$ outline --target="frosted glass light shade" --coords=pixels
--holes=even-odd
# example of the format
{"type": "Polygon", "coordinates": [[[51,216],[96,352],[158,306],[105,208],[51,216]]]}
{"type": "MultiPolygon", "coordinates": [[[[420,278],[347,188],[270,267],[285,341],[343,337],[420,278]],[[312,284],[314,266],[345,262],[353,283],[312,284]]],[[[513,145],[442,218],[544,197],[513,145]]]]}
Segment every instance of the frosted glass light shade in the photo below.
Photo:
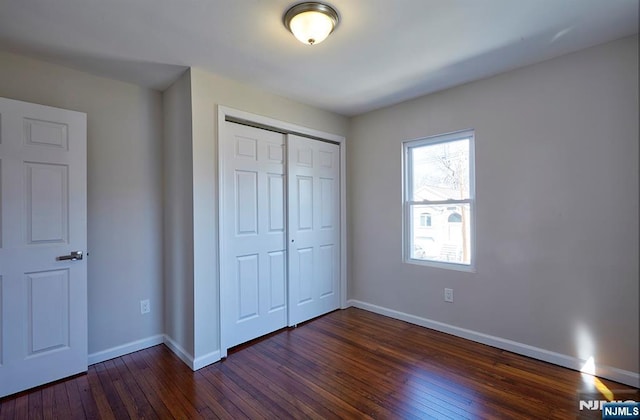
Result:
{"type": "Polygon", "coordinates": [[[283,20],[286,27],[291,31],[294,36],[304,44],[313,45],[320,43],[335,29],[339,19],[336,11],[329,6],[320,3],[310,2],[306,2],[294,6],[286,12],[283,20]]]}
{"type": "Polygon", "coordinates": [[[296,38],[302,42],[311,45],[317,44],[323,41],[330,34],[333,29],[333,22],[329,17],[319,12],[311,11],[301,13],[293,17],[290,23],[291,31],[296,38]]]}

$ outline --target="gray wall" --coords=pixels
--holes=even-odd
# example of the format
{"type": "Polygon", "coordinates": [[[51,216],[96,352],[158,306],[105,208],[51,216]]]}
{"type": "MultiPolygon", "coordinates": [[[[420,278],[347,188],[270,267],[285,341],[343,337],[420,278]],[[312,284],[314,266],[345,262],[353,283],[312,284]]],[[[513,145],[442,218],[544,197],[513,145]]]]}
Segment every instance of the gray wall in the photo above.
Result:
{"type": "Polygon", "coordinates": [[[182,351],[192,355],[194,338],[193,323],[193,210],[191,101],[191,87],[190,72],[187,71],[163,93],[164,121],[164,214],[164,254],[165,332],[169,339],[181,347],[182,351]]]}
{"type": "Polygon", "coordinates": [[[88,142],[88,292],[89,354],[92,354],[163,333],[162,250],[162,103],[160,93],[133,85],[107,79],[16,55],[0,52],[0,96],[57,107],[87,112],[88,142]],[[140,299],[151,299],[151,314],[140,315],[140,299]]]}
{"type": "Polygon", "coordinates": [[[348,160],[350,257],[351,275],[348,296],[356,300],[581,359],[594,356],[596,364],[639,373],[638,242],[638,38],[631,37],[356,117],[350,127],[348,160]],[[469,128],[476,129],[477,233],[477,272],[465,273],[402,263],[401,141],[469,128]],[[453,287],[456,301],[451,305],[443,301],[443,288],[453,287]]]}

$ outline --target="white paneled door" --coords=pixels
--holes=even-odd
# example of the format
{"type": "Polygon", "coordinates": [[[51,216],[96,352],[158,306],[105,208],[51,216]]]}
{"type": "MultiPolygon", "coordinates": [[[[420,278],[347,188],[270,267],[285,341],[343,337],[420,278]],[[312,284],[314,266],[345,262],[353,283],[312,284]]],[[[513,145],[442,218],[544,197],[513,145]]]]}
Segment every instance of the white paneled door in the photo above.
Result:
{"type": "Polygon", "coordinates": [[[340,302],[340,147],[335,144],[288,134],[288,196],[289,294],[289,326],[297,324],[339,308],[340,302]]]}
{"type": "Polygon", "coordinates": [[[286,242],[285,233],[286,226],[285,205],[285,140],[283,134],[227,122],[226,127],[226,136],[222,139],[223,167],[221,172],[223,180],[223,200],[221,257],[223,261],[221,273],[221,301],[224,347],[228,348],[285,327],[287,322],[286,291],[286,242]]]}
{"type": "Polygon", "coordinates": [[[87,296],[86,261],[83,254],[86,248],[86,114],[0,98],[0,373],[0,397],[79,373],[87,370],[87,296]]]}

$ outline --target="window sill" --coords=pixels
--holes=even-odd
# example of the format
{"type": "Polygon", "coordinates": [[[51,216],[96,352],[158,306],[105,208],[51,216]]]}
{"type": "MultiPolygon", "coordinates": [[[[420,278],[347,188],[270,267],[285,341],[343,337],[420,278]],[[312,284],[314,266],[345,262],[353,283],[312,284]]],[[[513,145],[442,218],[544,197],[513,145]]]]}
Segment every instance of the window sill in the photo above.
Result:
{"type": "Polygon", "coordinates": [[[410,264],[428,267],[450,270],[474,273],[476,272],[476,267],[472,264],[470,265],[464,264],[443,262],[426,260],[412,259],[405,259],[404,262],[410,264]]]}

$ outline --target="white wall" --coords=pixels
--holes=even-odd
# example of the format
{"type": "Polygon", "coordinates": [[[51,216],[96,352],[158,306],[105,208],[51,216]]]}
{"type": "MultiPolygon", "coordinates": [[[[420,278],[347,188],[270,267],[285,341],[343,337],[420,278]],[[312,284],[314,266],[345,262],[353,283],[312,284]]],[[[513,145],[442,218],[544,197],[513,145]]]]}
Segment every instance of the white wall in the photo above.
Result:
{"type": "Polygon", "coordinates": [[[622,369],[630,379],[639,372],[638,178],[638,38],[631,37],[356,117],[350,127],[348,165],[350,212],[350,299],[407,314],[416,319],[431,320],[583,360],[593,355],[601,372],[622,369]],[[401,141],[464,129],[476,129],[477,233],[477,272],[465,273],[402,263],[401,141]],[[443,302],[443,288],[454,288],[455,304],[443,302]]]}
{"type": "Polygon", "coordinates": [[[165,108],[165,226],[166,256],[169,260],[165,268],[167,310],[165,323],[171,346],[192,367],[200,367],[218,359],[220,349],[218,280],[217,219],[217,104],[319,130],[342,135],[346,134],[348,122],[346,118],[223,78],[193,67],[164,94],[165,108]],[[191,115],[190,125],[185,121],[191,115]]]}
{"type": "Polygon", "coordinates": [[[88,291],[89,353],[94,355],[107,350],[161,334],[163,309],[162,294],[162,152],[161,148],[162,128],[162,105],[160,92],[95,76],[21,56],[0,52],[0,96],[52,106],[86,112],[88,121],[88,291]],[[151,313],[143,316],[140,312],[140,299],[151,299],[151,313]]]}

